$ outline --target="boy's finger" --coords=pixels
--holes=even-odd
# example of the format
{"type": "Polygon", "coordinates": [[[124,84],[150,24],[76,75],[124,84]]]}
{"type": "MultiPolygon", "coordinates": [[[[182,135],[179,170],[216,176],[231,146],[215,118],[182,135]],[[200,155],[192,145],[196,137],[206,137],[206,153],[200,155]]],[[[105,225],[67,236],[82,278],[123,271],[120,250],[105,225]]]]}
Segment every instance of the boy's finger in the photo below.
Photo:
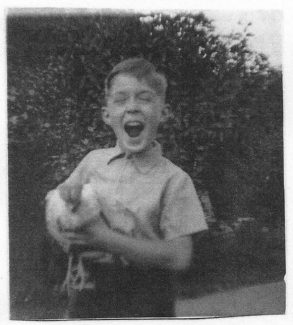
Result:
{"type": "Polygon", "coordinates": [[[65,201],[65,202],[69,202],[70,200],[70,193],[68,187],[63,184],[62,184],[58,186],[58,189],[61,199],[65,201]]]}
{"type": "Polygon", "coordinates": [[[80,240],[68,240],[70,244],[70,245],[79,246],[86,246],[88,245],[86,241],[80,240]]]}
{"type": "Polygon", "coordinates": [[[75,186],[71,188],[70,197],[71,200],[74,205],[77,205],[79,203],[81,194],[82,187],[81,185],[79,186],[75,186]]]}
{"type": "Polygon", "coordinates": [[[65,184],[62,184],[58,186],[58,188],[61,198],[66,202],[73,204],[74,207],[78,206],[79,202],[80,202],[80,198],[82,186],[77,186],[71,187],[65,184]]]}
{"type": "MultiPolygon", "coordinates": [[[[95,219],[90,219],[88,220],[82,224],[82,225],[75,229],[75,232],[79,234],[88,234],[90,232],[91,228],[97,225],[98,223],[99,222],[95,219]]],[[[99,220],[100,222],[102,221],[100,220],[99,220]]]]}
{"type": "Polygon", "coordinates": [[[82,234],[78,234],[70,232],[63,232],[62,235],[65,239],[70,241],[73,242],[73,241],[76,242],[83,242],[83,243],[87,241],[87,236],[86,236],[82,234]]]}

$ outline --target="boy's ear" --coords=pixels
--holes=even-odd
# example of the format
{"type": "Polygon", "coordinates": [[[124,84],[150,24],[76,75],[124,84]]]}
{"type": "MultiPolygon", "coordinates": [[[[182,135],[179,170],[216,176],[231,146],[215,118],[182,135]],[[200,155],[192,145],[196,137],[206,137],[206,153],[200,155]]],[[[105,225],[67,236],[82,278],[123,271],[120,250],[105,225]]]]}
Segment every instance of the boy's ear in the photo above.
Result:
{"type": "Polygon", "coordinates": [[[161,114],[161,118],[160,121],[161,123],[165,123],[168,119],[170,116],[170,105],[168,104],[164,104],[161,114]]]}
{"type": "Polygon", "coordinates": [[[110,125],[110,116],[108,110],[106,106],[105,106],[103,107],[102,108],[102,118],[104,122],[106,125],[110,125]]]}

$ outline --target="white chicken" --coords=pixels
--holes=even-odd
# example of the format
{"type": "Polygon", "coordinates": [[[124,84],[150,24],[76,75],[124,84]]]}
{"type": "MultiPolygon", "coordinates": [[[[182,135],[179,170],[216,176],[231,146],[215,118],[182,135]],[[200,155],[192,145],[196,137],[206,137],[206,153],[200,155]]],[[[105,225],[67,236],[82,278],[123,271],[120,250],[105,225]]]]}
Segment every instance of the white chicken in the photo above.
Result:
{"type": "Polygon", "coordinates": [[[48,193],[46,197],[46,220],[48,232],[59,244],[68,255],[68,265],[66,277],[62,286],[62,290],[67,290],[69,296],[71,295],[71,291],[76,289],[80,290],[84,288],[90,289],[94,288],[94,284],[89,278],[89,274],[85,268],[83,258],[111,260],[112,256],[108,253],[79,248],[72,246],[70,242],[63,234],[66,231],[75,231],[79,229],[84,225],[94,220],[95,219],[102,222],[101,215],[101,207],[95,190],[93,184],[85,184],[82,188],[79,205],[74,209],[74,205],[63,200],[58,189],[53,190],[48,193]]]}
{"type": "Polygon", "coordinates": [[[90,183],[84,185],[81,192],[80,203],[75,210],[73,204],[67,202],[63,200],[58,189],[53,190],[48,193],[46,197],[46,216],[47,228],[52,237],[61,245],[65,252],[68,252],[70,244],[62,235],[62,231],[74,231],[93,220],[100,218],[101,208],[96,192],[90,183]]]}
{"type": "MultiPolygon", "coordinates": [[[[78,231],[83,225],[87,224],[96,219],[97,222],[105,222],[113,229],[121,232],[125,234],[130,234],[134,229],[135,224],[134,220],[134,216],[118,199],[113,200],[113,206],[109,207],[104,201],[105,201],[98,192],[95,184],[89,183],[82,186],[79,205],[76,207],[72,204],[63,200],[58,189],[53,190],[48,193],[46,197],[46,220],[48,232],[59,244],[69,256],[67,274],[62,289],[66,289],[69,295],[72,289],[94,288],[94,284],[89,279],[89,274],[84,266],[84,259],[89,259],[105,263],[112,263],[114,259],[113,255],[109,253],[90,250],[82,247],[71,246],[70,242],[63,234],[67,231],[78,231]]],[[[119,257],[122,263],[128,263],[123,257],[119,257]]]]}

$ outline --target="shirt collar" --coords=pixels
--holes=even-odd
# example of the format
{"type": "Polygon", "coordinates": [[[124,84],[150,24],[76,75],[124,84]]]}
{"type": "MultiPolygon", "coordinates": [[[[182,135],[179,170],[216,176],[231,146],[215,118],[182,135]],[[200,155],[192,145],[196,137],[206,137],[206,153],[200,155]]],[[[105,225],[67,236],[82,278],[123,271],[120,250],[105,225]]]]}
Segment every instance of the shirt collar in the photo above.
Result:
{"type": "Polygon", "coordinates": [[[132,160],[137,170],[142,173],[148,173],[158,162],[162,156],[162,152],[161,145],[156,141],[154,141],[151,146],[148,150],[140,153],[130,154],[129,156],[125,157],[126,156],[125,152],[122,151],[117,142],[116,145],[112,150],[111,155],[108,160],[107,164],[109,165],[112,162],[117,159],[123,158],[132,160]]]}

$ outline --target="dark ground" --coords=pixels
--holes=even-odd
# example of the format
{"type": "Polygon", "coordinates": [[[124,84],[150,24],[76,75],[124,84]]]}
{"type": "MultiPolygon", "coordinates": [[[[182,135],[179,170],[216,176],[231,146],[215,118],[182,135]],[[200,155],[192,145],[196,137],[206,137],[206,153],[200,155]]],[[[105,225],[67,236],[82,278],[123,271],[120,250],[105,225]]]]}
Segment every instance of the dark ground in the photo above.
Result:
{"type": "MultiPolygon", "coordinates": [[[[239,232],[234,235],[203,238],[204,242],[208,239],[210,243],[200,250],[199,257],[195,259],[190,271],[179,277],[176,285],[178,298],[181,303],[181,310],[185,310],[182,306],[182,301],[188,301],[205,297],[213,296],[236,289],[282,281],[285,273],[285,257],[283,229],[277,229],[262,233],[251,232],[247,229],[243,232],[239,232]]],[[[10,311],[11,319],[61,319],[66,305],[66,299],[54,291],[54,278],[57,267],[47,264],[44,260],[52,260],[50,253],[43,244],[46,237],[45,230],[41,231],[38,229],[45,229],[42,210],[37,213],[27,213],[27,218],[23,218],[23,212],[13,218],[14,222],[10,224],[10,304],[10,311]]],[[[60,279],[64,275],[57,274],[60,279]]],[[[285,300],[285,290],[282,296],[285,300]]]]}

